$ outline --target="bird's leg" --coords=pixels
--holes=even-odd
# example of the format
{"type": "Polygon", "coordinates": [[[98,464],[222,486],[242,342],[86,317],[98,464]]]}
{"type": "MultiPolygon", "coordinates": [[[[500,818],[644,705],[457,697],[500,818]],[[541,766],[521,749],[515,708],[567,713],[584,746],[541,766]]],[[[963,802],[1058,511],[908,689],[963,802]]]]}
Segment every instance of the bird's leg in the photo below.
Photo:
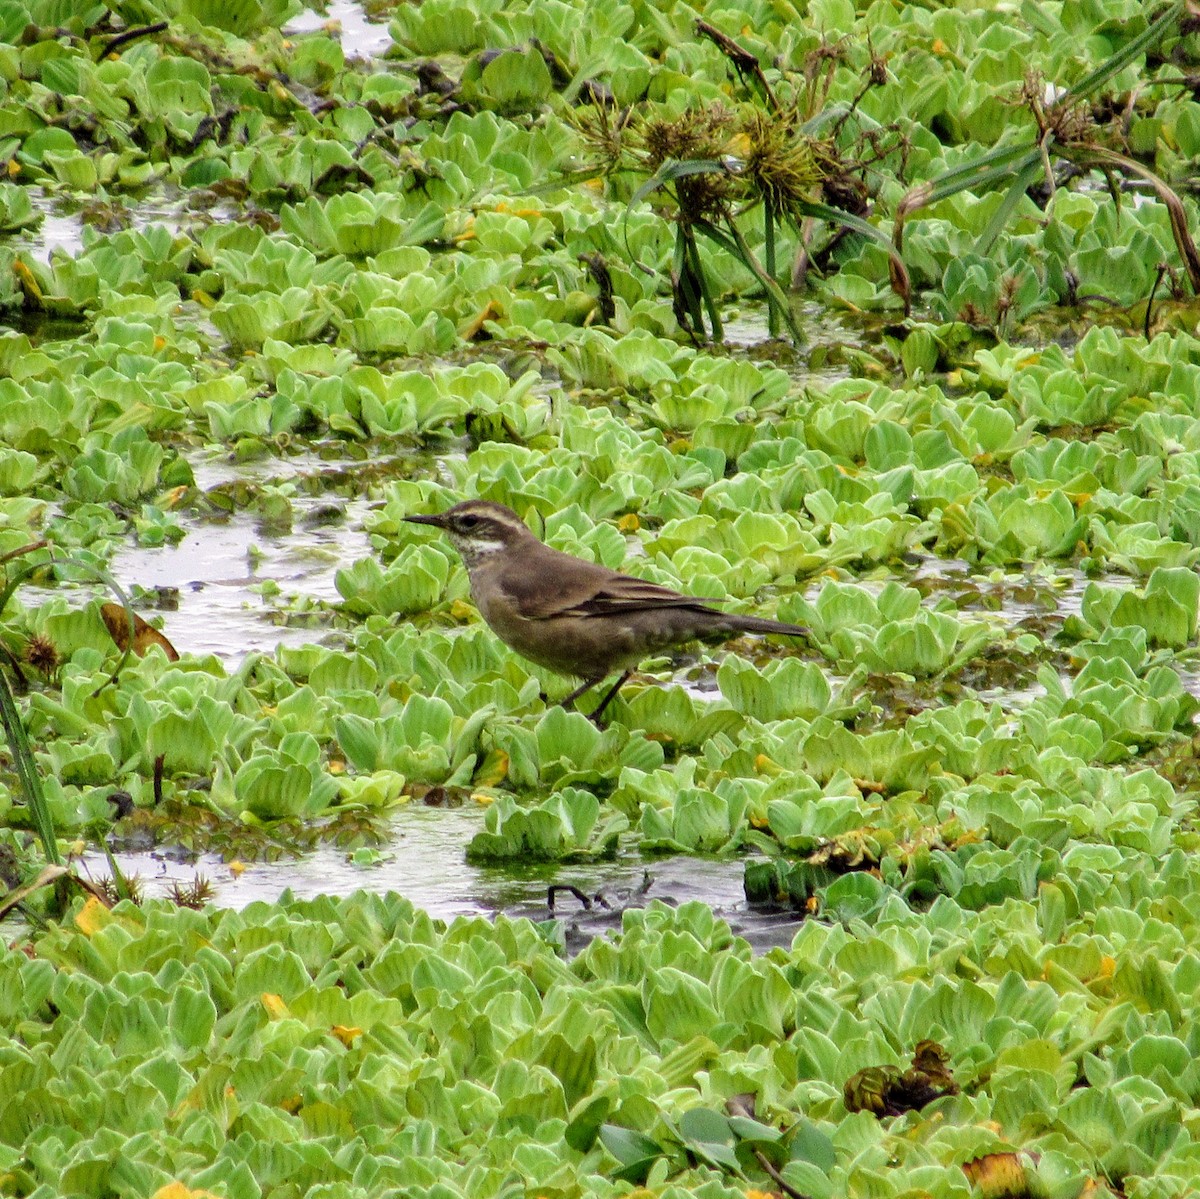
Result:
{"type": "Polygon", "coordinates": [[[598,727],[600,727],[601,718],[604,711],[609,704],[616,696],[621,687],[632,676],[633,670],[627,670],[621,674],[615,683],[588,718],[598,727]]]}
{"type": "Polygon", "coordinates": [[[603,677],[585,680],[582,684],[559,702],[559,706],[568,707],[584,694],[603,680],[603,677]]]}

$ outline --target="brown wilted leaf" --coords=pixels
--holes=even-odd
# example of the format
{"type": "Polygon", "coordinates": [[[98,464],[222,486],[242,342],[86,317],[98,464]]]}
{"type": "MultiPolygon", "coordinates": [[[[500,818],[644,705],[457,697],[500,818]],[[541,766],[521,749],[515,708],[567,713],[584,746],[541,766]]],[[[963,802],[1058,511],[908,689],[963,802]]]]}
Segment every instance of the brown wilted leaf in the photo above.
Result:
{"type": "Polygon", "coordinates": [[[476,314],[462,323],[459,328],[459,336],[465,341],[473,341],[479,338],[484,331],[484,326],[487,321],[499,319],[503,314],[503,307],[494,299],[489,301],[476,314]]]}
{"type": "Polygon", "coordinates": [[[1029,1199],[1032,1194],[1025,1168],[1018,1155],[1012,1152],[987,1154],[964,1163],[962,1169],[971,1183],[985,1199],[1029,1199]]]}
{"type": "Polygon", "coordinates": [[[940,1089],[943,1093],[956,1094],[958,1089],[948,1065],[949,1055],[941,1045],[931,1040],[923,1040],[917,1044],[913,1057],[913,1066],[906,1076],[913,1080],[919,1079],[929,1086],[940,1089]]]}
{"type": "Polygon", "coordinates": [[[959,1090],[947,1065],[949,1058],[947,1051],[936,1042],[925,1040],[917,1045],[911,1068],[903,1073],[895,1066],[887,1065],[866,1068],[855,1073],[844,1083],[843,1096],[845,1107],[851,1112],[866,1110],[879,1117],[898,1115],[909,1110],[918,1110],[934,1100],[945,1096],[958,1094],[959,1090]]]}
{"type": "MultiPolygon", "coordinates": [[[[180,655],[166,637],[137,614],[133,613],[133,637],[132,652],[139,656],[144,656],[151,646],[160,646],[170,661],[177,661],[180,655]]],[[[101,604],[100,613],[107,630],[120,651],[124,653],[129,646],[129,622],[126,608],[119,604],[109,602],[101,604]]]]}

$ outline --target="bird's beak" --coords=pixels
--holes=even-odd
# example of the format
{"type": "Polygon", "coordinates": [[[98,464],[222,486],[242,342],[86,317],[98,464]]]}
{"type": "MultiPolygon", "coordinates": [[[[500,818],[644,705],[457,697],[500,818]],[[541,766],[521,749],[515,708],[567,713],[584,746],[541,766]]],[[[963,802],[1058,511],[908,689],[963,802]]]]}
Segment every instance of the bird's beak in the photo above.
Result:
{"type": "Polygon", "coordinates": [[[404,518],[405,522],[432,526],[438,528],[446,528],[446,520],[444,514],[438,515],[429,514],[427,515],[412,515],[404,518]]]}

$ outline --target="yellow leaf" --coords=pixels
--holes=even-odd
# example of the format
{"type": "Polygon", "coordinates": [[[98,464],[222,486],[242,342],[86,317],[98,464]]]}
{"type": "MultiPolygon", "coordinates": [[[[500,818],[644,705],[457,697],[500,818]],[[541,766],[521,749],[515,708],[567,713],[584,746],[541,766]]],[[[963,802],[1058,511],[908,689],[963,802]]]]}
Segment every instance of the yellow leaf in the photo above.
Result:
{"type": "Polygon", "coordinates": [[[43,298],[43,294],[37,281],[29,267],[24,263],[18,260],[12,264],[12,271],[16,276],[22,289],[31,300],[41,302],[43,298]]]}
{"type": "Polygon", "coordinates": [[[474,316],[469,318],[459,326],[458,333],[461,339],[468,342],[476,340],[480,335],[486,322],[503,316],[503,308],[497,300],[491,299],[474,316]]]}
{"type": "Polygon", "coordinates": [[[473,781],[475,786],[481,788],[497,787],[507,776],[510,764],[509,756],[504,750],[492,749],[486,755],[476,773],[473,781]]]}
{"type": "Polygon", "coordinates": [[[474,802],[481,806],[486,806],[494,803],[494,796],[481,792],[475,792],[471,797],[474,802]]]}
{"type": "Polygon", "coordinates": [[[216,300],[204,290],[198,288],[191,291],[191,298],[203,307],[208,308],[214,308],[216,305],[216,300]]]}
{"type": "Polygon", "coordinates": [[[235,859],[228,863],[228,868],[231,874],[236,878],[240,877],[246,870],[245,864],[239,860],[235,859]]]}
{"type": "Polygon", "coordinates": [[[333,1036],[343,1043],[348,1048],[352,1046],[354,1040],[363,1035],[363,1030],[358,1027],[350,1027],[338,1025],[333,1025],[330,1030],[333,1036]]]}
{"type": "Polygon", "coordinates": [[[103,903],[93,896],[88,899],[74,918],[77,929],[86,936],[92,936],[112,922],[112,916],[103,903]]]}
{"type": "Polygon", "coordinates": [[[278,994],[265,992],[260,995],[260,1000],[269,1017],[273,1019],[282,1019],[288,1017],[290,1013],[286,1004],[278,994]]]}
{"type": "Polygon", "coordinates": [[[783,769],[768,756],[761,753],[755,756],[754,767],[759,774],[769,774],[775,776],[782,774],[783,769]]]}
{"type": "Polygon", "coordinates": [[[192,1189],[177,1180],[160,1187],[153,1195],[151,1199],[220,1199],[215,1193],[205,1189],[192,1189]]]}
{"type": "Polygon", "coordinates": [[[640,521],[639,516],[635,513],[627,513],[620,518],[617,523],[620,532],[627,534],[635,532],[640,528],[640,521]]]}
{"type": "Polygon", "coordinates": [[[464,601],[455,599],[450,606],[450,615],[456,620],[469,620],[474,614],[475,610],[473,606],[464,601]]]}
{"type": "Polygon", "coordinates": [[[166,509],[172,508],[191,492],[191,488],[185,485],[181,485],[171,489],[160,496],[156,502],[159,507],[166,509]]]}

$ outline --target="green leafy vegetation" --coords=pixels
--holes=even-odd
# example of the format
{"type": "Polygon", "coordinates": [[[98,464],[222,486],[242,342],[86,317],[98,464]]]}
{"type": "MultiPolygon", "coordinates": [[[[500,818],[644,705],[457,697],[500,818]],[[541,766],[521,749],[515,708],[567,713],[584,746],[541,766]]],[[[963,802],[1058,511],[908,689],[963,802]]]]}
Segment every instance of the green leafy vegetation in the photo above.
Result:
{"type": "MultiPolygon", "coordinates": [[[[23,914],[0,952],[0,1196],[337,1196],[838,1195],[1187,1196],[1197,1177],[1196,645],[1200,619],[1200,341],[1196,334],[1200,43],[1184,4],[1134,0],[976,5],[439,0],[378,6],[393,48],[371,63],[292,2],[4,0],[0,29],[0,549],[5,762],[0,763],[0,915],[23,914]],[[370,877],[414,801],[480,812],[461,852],[493,874],[682,853],[736,862],[750,907],[795,921],[793,942],[756,957],[706,906],[646,906],[568,961],[561,925],[432,919],[393,895],[254,904],[242,912],[176,910],[121,878],[83,898],[59,886],[81,845],[141,840],[253,863],[332,842],[370,877]],[[514,657],[477,619],[455,551],[404,520],[470,495],[510,504],[550,545],[686,592],[811,628],[806,645],[745,639],[699,657],[651,660],[612,704],[604,731],[556,704],[573,686],[514,657]],[[209,612],[140,585],[133,606],[168,624],[168,641],[128,620],[122,643],[94,585],[121,559],[140,569],[228,528],[249,530],[242,592],[295,637],[271,652],[205,641],[209,612]],[[361,553],[336,547],[325,597],[255,569],[264,551],[327,519],[370,539],[361,553]]],[[[198,879],[176,902],[203,905],[210,886],[198,879]]]]}
{"type": "Polygon", "coordinates": [[[923,913],[895,897],[867,924],[808,922],[791,949],[756,957],[700,904],[627,913],[619,942],[596,940],[568,964],[528,921],[433,921],[396,896],[256,904],[242,913],[88,904],[70,923],[39,938],[37,958],[0,951],[5,1021],[17,1038],[5,1049],[0,1134],[8,1192],[102,1193],[128,1185],[150,1195],[180,1179],[212,1193],[288,1193],[320,1185],[363,1197],[402,1187],[429,1194],[502,1195],[509,1188],[619,1195],[623,1179],[671,1194],[740,1195],[781,1178],[804,1193],[832,1196],[859,1187],[968,1196],[971,1164],[996,1153],[1013,1156],[1024,1194],[1075,1195],[1104,1178],[1185,1194],[1195,1163],[1189,1122],[1197,1085],[1186,1029],[1197,1015],[1189,981],[1197,965],[1182,897],[1200,882],[1183,852],[1127,871],[1118,852],[1092,848],[1073,865],[1078,886],[1046,884],[1037,897],[972,915],[944,897],[923,913]],[[887,1104],[915,1108],[897,1121],[887,1104]]]}

